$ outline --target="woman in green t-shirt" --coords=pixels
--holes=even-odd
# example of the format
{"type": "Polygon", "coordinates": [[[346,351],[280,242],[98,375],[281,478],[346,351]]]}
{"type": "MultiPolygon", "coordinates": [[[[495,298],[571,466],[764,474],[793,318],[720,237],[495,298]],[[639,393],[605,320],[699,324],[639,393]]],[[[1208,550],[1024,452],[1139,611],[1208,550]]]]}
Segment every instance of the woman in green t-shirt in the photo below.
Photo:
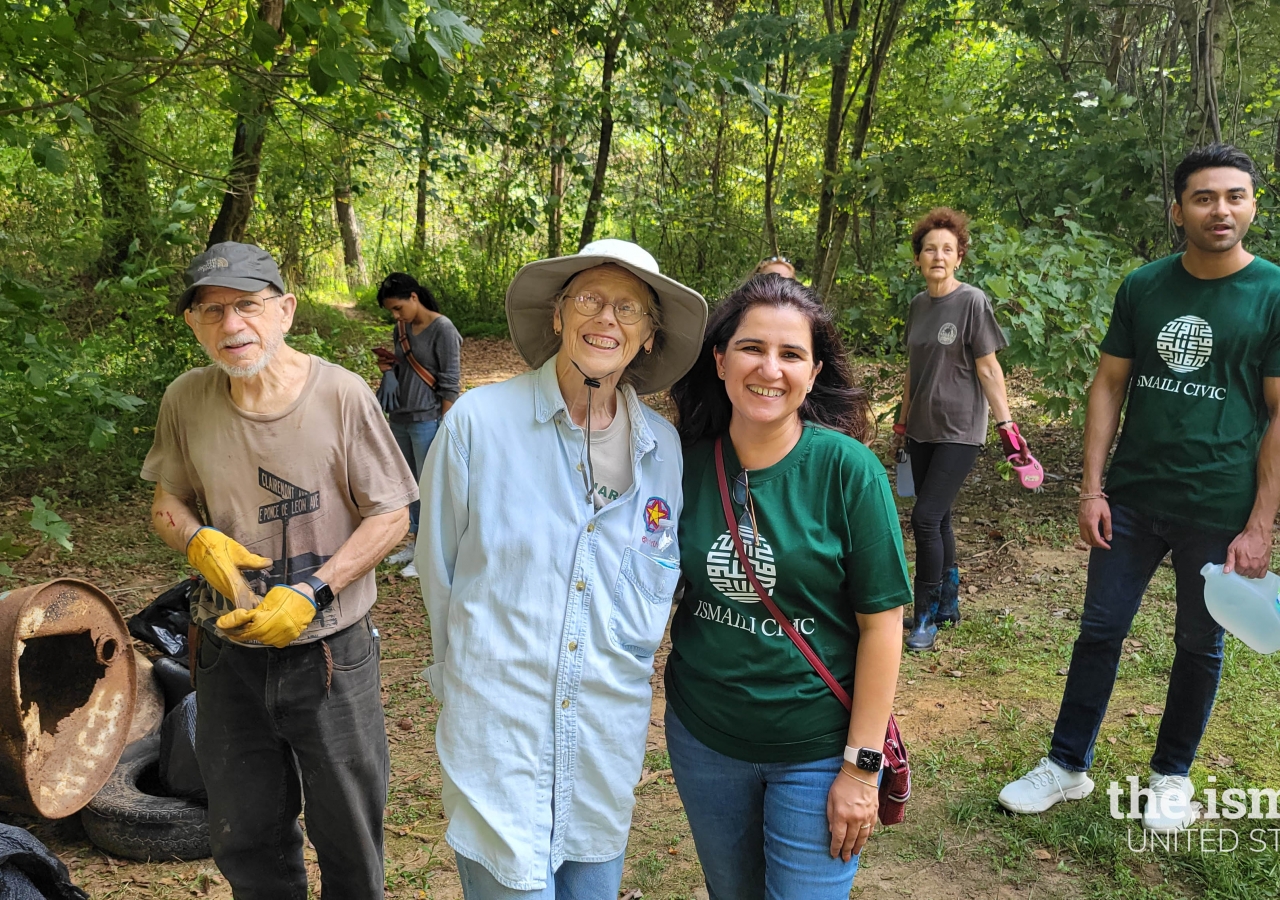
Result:
{"type": "Polygon", "coordinates": [[[846,357],[831,317],[811,290],[778,274],[756,276],[722,302],[711,315],[698,363],[672,390],[685,455],[683,515],[679,525],[681,567],[688,585],[672,626],[673,647],[666,670],[668,750],[712,900],[847,898],[863,847],[877,820],[880,754],[893,701],[901,652],[901,609],[911,598],[896,511],[882,464],[860,441],[869,429],[867,393],[853,386],[846,357]],[[853,694],[851,715],[760,600],[744,565],[843,688],[853,694]],[[722,501],[717,459],[721,453],[731,521],[743,544],[739,552],[722,501]]]}

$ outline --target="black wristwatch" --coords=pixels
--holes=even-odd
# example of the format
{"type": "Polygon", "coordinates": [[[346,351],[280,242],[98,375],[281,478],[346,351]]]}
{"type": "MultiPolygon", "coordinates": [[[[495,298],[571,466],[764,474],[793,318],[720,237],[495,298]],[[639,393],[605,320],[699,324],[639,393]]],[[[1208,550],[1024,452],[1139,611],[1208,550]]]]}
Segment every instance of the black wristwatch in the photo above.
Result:
{"type": "Polygon", "coordinates": [[[302,582],[307,584],[312,588],[314,595],[314,600],[317,611],[324,611],[331,606],[335,598],[334,593],[329,585],[314,575],[309,575],[302,578],[302,582]]]}
{"type": "Polygon", "coordinates": [[[884,755],[882,751],[866,747],[858,748],[846,747],[844,754],[845,760],[854,764],[857,768],[868,772],[879,773],[882,768],[884,755]]]}

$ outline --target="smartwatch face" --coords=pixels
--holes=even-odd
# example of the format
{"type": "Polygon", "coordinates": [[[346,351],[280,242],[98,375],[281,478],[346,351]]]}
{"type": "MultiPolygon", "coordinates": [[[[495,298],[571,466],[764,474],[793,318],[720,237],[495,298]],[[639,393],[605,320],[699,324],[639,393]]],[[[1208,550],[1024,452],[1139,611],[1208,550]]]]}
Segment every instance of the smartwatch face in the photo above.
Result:
{"type": "Polygon", "coordinates": [[[877,771],[881,768],[883,759],[883,753],[867,748],[861,748],[858,752],[856,766],[860,769],[873,772],[877,771]]]}

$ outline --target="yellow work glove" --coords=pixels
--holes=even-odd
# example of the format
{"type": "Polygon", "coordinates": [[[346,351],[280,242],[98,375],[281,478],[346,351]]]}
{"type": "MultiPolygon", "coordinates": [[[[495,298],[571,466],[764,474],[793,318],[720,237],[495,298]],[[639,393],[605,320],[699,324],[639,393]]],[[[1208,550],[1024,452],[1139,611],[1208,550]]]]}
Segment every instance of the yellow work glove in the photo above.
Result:
{"type": "Polygon", "coordinates": [[[239,543],[216,529],[206,526],[199,529],[190,539],[187,546],[188,560],[204,577],[213,588],[238,606],[247,606],[254,595],[246,580],[241,573],[240,569],[264,569],[272,566],[272,560],[252,553],[239,543]]]}
{"type": "Polygon", "coordinates": [[[216,623],[218,628],[234,639],[241,641],[256,641],[278,648],[286,647],[305,630],[316,614],[316,606],[307,595],[289,586],[279,585],[272,588],[254,609],[236,609],[219,617],[216,623]]]}

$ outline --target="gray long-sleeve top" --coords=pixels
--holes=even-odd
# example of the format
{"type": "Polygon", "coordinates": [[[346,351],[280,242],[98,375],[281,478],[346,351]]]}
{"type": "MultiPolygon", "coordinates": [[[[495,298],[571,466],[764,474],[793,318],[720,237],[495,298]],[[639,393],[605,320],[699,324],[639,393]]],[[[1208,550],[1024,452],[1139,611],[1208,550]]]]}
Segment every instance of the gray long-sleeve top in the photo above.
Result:
{"type": "Polygon", "coordinates": [[[433,391],[417,374],[407,360],[393,331],[393,339],[396,361],[395,372],[399,382],[398,409],[388,417],[394,422],[434,421],[441,417],[441,401],[455,401],[460,394],[460,350],[462,338],[451,321],[442,314],[416,335],[409,327],[409,341],[412,352],[417,361],[436,377],[437,387],[433,391]]]}

